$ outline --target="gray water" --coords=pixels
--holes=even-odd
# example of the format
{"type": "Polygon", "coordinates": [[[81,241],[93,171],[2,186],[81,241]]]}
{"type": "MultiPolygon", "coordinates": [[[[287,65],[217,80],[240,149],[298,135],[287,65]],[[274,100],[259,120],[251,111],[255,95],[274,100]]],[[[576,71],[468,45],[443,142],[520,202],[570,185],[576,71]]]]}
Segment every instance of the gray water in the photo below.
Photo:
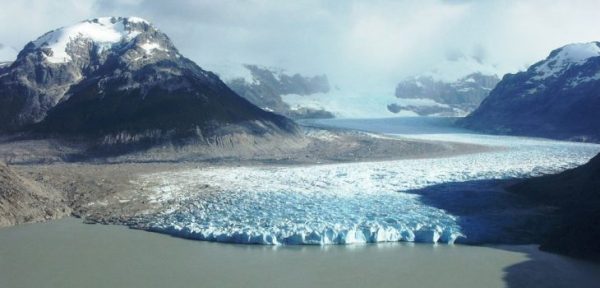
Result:
{"type": "MultiPolygon", "coordinates": [[[[536,246],[477,246],[394,243],[370,245],[327,246],[293,246],[235,245],[186,240],[165,235],[133,230],[118,226],[84,225],[77,219],[65,219],[48,223],[23,225],[0,229],[0,288],[27,287],[285,287],[545,287],[600,287],[600,266],[590,263],[538,251],[536,246]]],[[[537,143],[528,144],[515,138],[478,135],[462,135],[469,131],[455,130],[446,119],[413,119],[376,119],[372,120],[326,120],[317,124],[420,137],[496,144],[501,143],[526,148],[537,143]]],[[[581,145],[582,151],[598,148],[581,145]]],[[[566,143],[558,144],[558,148],[573,145],[566,143]]]]}
{"type": "Polygon", "coordinates": [[[388,244],[317,247],[313,246],[273,247],[269,246],[224,244],[185,240],[164,235],[128,229],[120,226],[83,225],[80,220],[71,218],[40,224],[30,224],[0,229],[0,288],[25,287],[270,287],[524,287],[596,287],[600,280],[600,266],[538,251],[535,246],[507,246],[481,247],[453,245],[404,244],[400,243],[388,244]]]}

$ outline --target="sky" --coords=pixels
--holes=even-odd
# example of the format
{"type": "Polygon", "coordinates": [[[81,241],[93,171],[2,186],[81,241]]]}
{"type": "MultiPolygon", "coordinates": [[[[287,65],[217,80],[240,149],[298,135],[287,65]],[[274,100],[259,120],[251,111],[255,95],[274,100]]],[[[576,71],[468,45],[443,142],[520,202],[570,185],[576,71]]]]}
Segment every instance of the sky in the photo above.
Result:
{"type": "Polygon", "coordinates": [[[517,72],[546,57],[552,49],[574,42],[600,41],[600,26],[597,21],[600,1],[553,1],[549,0],[511,1],[424,0],[420,1],[360,0],[321,1],[313,0],[177,0],[163,1],[137,0],[19,0],[0,0],[0,17],[2,25],[0,29],[0,51],[12,48],[18,51],[30,41],[53,29],[100,16],[137,16],[147,19],[171,38],[182,54],[193,60],[202,67],[225,76],[236,73],[242,63],[248,63],[282,68],[288,71],[309,74],[327,74],[333,84],[347,89],[392,91],[398,81],[415,75],[432,74],[444,79],[454,79],[476,70],[500,74],[517,72]]]}

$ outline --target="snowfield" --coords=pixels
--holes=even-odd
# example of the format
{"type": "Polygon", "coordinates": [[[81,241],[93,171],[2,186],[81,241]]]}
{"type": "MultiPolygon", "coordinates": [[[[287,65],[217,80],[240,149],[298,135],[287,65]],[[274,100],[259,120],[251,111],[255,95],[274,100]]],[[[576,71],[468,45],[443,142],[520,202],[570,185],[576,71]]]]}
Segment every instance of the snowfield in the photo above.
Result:
{"type": "Polygon", "coordinates": [[[452,243],[466,236],[457,216],[423,202],[420,195],[405,192],[416,189],[424,189],[437,184],[487,179],[500,179],[539,175],[561,171],[584,163],[600,151],[600,145],[514,137],[477,135],[456,133],[412,135],[416,138],[476,143],[503,147],[495,152],[434,159],[417,159],[381,162],[285,167],[262,166],[258,167],[220,167],[173,172],[166,172],[147,175],[139,181],[161,183],[150,187],[156,196],[153,201],[168,201],[179,204],[151,220],[150,230],[187,238],[210,241],[261,244],[343,244],[399,241],[452,243]],[[213,193],[201,192],[208,186],[213,193]]]}
{"type": "MultiPolygon", "coordinates": [[[[100,51],[108,49],[113,45],[122,41],[129,41],[135,38],[141,32],[131,28],[129,23],[142,23],[150,25],[149,21],[136,17],[122,18],[104,17],[84,21],[71,26],[61,28],[47,33],[32,42],[36,48],[47,48],[53,52],[49,54],[45,54],[47,60],[51,63],[66,63],[73,60],[67,50],[70,45],[80,45],[82,41],[93,41],[97,46],[100,51]]],[[[161,48],[155,43],[149,43],[142,47],[150,54],[151,50],[161,48]]]]}
{"type": "Polygon", "coordinates": [[[548,59],[544,60],[542,64],[536,67],[535,66],[535,71],[539,74],[532,78],[535,80],[543,80],[549,77],[554,77],[558,76],[568,68],[572,66],[584,64],[589,58],[600,56],[600,47],[598,42],[590,42],[588,43],[580,43],[570,44],[556,50],[550,55],[548,59]]]}

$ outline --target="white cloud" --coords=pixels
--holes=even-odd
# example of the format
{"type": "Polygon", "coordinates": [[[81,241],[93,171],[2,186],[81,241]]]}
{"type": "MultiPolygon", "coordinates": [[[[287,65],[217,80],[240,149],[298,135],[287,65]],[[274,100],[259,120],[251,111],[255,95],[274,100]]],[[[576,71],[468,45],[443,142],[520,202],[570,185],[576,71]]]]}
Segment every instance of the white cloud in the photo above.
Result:
{"type": "Polygon", "coordinates": [[[336,84],[369,91],[393,91],[394,84],[401,78],[433,70],[462,71],[451,67],[457,63],[450,59],[475,59],[478,64],[491,67],[501,73],[514,72],[545,57],[553,49],[572,42],[586,42],[600,40],[600,27],[597,23],[597,13],[600,9],[600,1],[546,1],[542,0],[522,1],[452,1],[430,0],[419,1],[363,0],[320,1],[316,0],[294,1],[262,0],[197,0],[165,1],[131,0],[124,1],[62,0],[47,1],[39,0],[0,0],[0,16],[4,27],[0,31],[0,43],[19,48],[49,30],[74,23],[83,19],[109,15],[122,16],[135,15],[148,19],[170,36],[182,53],[206,68],[216,70],[239,63],[257,63],[307,73],[327,73],[336,84]]]}

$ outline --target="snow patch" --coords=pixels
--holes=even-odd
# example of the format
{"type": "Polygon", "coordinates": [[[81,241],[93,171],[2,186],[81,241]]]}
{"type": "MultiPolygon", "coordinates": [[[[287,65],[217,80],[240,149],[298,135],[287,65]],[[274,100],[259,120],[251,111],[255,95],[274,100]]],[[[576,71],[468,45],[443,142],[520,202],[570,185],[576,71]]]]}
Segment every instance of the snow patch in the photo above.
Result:
{"type": "MultiPolygon", "coordinates": [[[[598,81],[600,80],[600,72],[597,72],[597,73],[591,76],[584,77],[578,76],[577,77],[572,79],[568,82],[568,86],[572,88],[580,85],[587,82],[598,81]]],[[[567,89],[567,87],[563,88],[566,89],[567,89]]]]}
{"type": "Polygon", "coordinates": [[[153,42],[148,41],[148,42],[145,43],[138,46],[144,50],[145,50],[145,53],[151,56],[154,50],[159,50],[168,52],[168,50],[160,46],[160,44],[153,42]]]}
{"type": "Polygon", "coordinates": [[[71,26],[60,28],[45,34],[33,42],[36,48],[46,48],[51,50],[51,53],[46,54],[46,59],[51,63],[66,63],[72,61],[71,55],[67,52],[68,45],[78,40],[86,40],[93,41],[102,50],[110,47],[114,44],[124,41],[128,41],[136,37],[141,32],[130,29],[127,24],[128,18],[103,17],[91,20],[87,20],[71,26]]]}
{"type": "Polygon", "coordinates": [[[133,16],[129,16],[131,17],[127,17],[128,21],[128,22],[135,23],[141,23],[150,25],[150,22],[142,18],[133,16]]]}
{"type": "Polygon", "coordinates": [[[597,42],[592,42],[588,43],[579,43],[567,45],[553,52],[550,57],[543,61],[541,65],[535,67],[535,71],[538,75],[531,77],[535,80],[542,80],[550,77],[559,75],[571,66],[580,65],[586,62],[590,58],[600,56],[600,48],[597,42]]]}

